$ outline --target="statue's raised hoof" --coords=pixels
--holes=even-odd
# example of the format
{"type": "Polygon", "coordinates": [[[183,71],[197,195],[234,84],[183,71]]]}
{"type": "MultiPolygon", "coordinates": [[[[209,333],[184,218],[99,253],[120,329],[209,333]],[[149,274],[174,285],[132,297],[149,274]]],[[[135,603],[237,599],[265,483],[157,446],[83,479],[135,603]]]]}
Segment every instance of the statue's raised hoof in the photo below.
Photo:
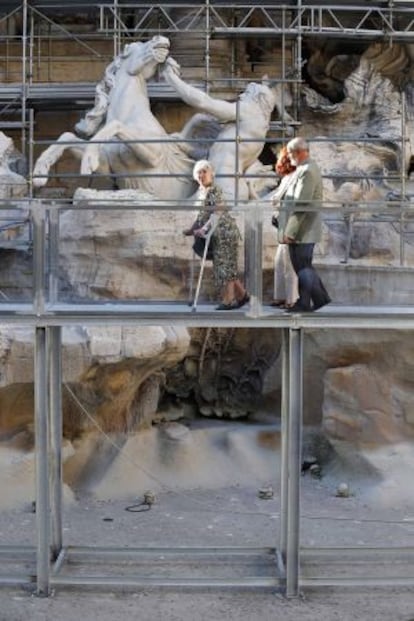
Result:
{"type": "Polygon", "coordinates": [[[48,180],[48,177],[46,176],[41,176],[33,178],[33,187],[38,188],[44,187],[46,184],[48,180]]]}

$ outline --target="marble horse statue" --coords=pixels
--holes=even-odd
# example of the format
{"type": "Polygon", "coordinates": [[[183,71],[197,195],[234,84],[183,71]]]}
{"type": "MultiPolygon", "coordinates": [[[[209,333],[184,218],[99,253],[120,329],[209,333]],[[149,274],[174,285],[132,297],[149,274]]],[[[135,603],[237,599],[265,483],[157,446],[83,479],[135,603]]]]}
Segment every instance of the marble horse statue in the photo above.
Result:
{"type": "Polygon", "coordinates": [[[187,197],[192,194],[195,188],[191,173],[195,160],[206,156],[209,143],[202,138],[214,138],[218,124],[205,114],[194,114],[180,132],[175,134],[168,134],[152,113],[147,90],[147,81],[155,75],[160,64],[164,63],[169,53],[169,39],[162,36],[155,36],[146,42],[135,42],[126,45],[123,51],[106,69],[104,79],[97,85],[94,108],[75,126],[76,133],[66,132],[59,137],[56,143],[48,147],[36,161],[33,172],[34,187],[41,187],[47,183],[49,169],[68,149],[80,162],[81,175],[89,175],[95,172],[112,176],[118,189],[132,188],[142,190],[162,199],[177,199],[187,197]],[[168,141],[169,136],[175,140],[168,141]],[[195,133],[198,138],[193,140],[195,133]]]}
{"type": "Polygon", "coordinates": [[[289,123],[293,121],[292,117],[286,112],[285,107],[291,104],[292,100],[282,83],[273,81],[264,76],[261,83],[253,82],[248,83],[245,89],[234,102],[215,98],[182,80],[178,63],[170,56],[162,66],[162,74],[166,81],[178,94],[184,102],[200,111],[213,115],[222,125],[216,140],[210,147],[209,158],[216,172],[216,179],[228,200],[234,200],[236,192],[234,184],[238,183],[238,197],[244,200],[257,197],[257,192],[265,190],[268,182],[270,187],[276,185],[274,179],[266,182],[271,167],[264,167],[258,159],[264,145],[274,109],[278,111],[279,116],[287,126],[287,132],[290,131],[289,123]]]}
{"type": "Polygon", "coordinates": [[[75,127],[76,133],[66,132],[38,158],[34,166],[33,181],[35,188],[46,184],[50,168],[67,149],[80,159],[80,173],[88,176],[95,172],[112,176],[118,189],[132,188],[142,190],[161,199],[175,200],[191,196],[195,188],[191,173],[195,160],[206,157],[211,158],[226,195],[231,200],[235,194],[235,172],[242,188],[240,198],[250,198],[254,193],[249,191],[247,181],[241,177],[254,171],[258,177],[268,172],[258,159],[269,128],[272,111],[276,106],[281,114],[285,98],[280,85],[263,82],[249,84],[239,98],[239,102],[230,102],[212,97],[179,78],[179,66],[169,55],[169,40],[162,36],[155,36],[147,42],[136,42],[126,45],[122,53],[107,67],[103,81],[96,88],[95,105],[75,127]],[[159,67],[167,82],[185,102],[197,111],[177,134],[168,134],[152,113],[147,90],[147,81],[154,76],[159,67]]]}

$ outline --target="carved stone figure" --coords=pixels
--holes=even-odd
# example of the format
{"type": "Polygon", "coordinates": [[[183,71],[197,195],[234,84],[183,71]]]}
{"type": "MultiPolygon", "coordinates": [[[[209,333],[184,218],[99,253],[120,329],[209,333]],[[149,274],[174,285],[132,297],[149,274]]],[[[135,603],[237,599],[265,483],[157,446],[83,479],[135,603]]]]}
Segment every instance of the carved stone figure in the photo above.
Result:
{"type": "Polygon", "coordinates": [[[261,153],[270,123],[272,112],[276,107],[285,121],[291,121],[291,117],[283,110],[283,104],[289,104],[288,94],[284,95],[280,84],[272,84],[266,79],[261,84],[253,82],[249,83],[237,102],[230,102],[212,97],[203,91],[184,82],[179,76],[179,65],[169,56],[162,70],[163,76],[185,102],[199,110],[215,116],[223,125],[216,142],[212,146],[209,152],[209,160],[216,171],[217,181],[228,199],[235,199],[235,174],[243,176],[239,181],[239,198],[245,199],[249,198],[248,179],[244,176],[258,173],[264,167],[258,166],[258,158],[261,153]]]}
{"type": "Polygon", "coordinates": [[[24,197],[27,193],[27,184],[25,178],[19,174],[13,171],[10,167],[13,158],[14,148],[13,140],[7,136],[2,132],[0,132],[0,198],[24,197]]]}
{"type": "Polygon", "coordinates": [[[95,172],[113,175],[118,188],[136,188],[150,193],[160,198],[175,199],[189,196],[195,188],[191,172],[195,160],[207,154],[199,152],[203,134],[214,131],[215,123],[204,115],[194,115],[186,124],[181,132],[169,136],[180,141],[168,141],[168,134],[152,113],[147,90],[147,81],[154,76],[159,65],[163,63],[169,54],[169,39],[162,36],[155,36],[147,42],[136,42],[126,45],[122,53],[107,67],[103,81],[96,88],[95,106],[76,127],[77,134],[66,132],[38,158],[33,171],[35,188],[46,184],[49,170],[68,148],[81,162],[81,174],[89,175],[95,172]],[[195,133],[198,137],[195,143],[185,141],[192,138],[195,133]],[[93,141],[84,140],[80,135],[93,141]]]}
{"type": "MultiPolygon", "coordinates": [[[[404,142],[401,130],[402,125],[403,93],[394,83],[402,83],[402,77],[393,81],[383,75],[388,66],[396,70],[399,61],[404,71],[406,67],[405,58],[396,46],[380,54],[381,46],[373,43],[359,59],[358,66],[341,82],[342,100],[334,103],[321,93],[306,85],[302,87],[301,121],[304,133],[311,138],[316,137],[312,145],[312,156],[318,163],[324,173],[324,200],[347,204],[353,202],[368,203],[373,201],[396,200],[400,195],[401,183],[397,176],[403,162],[408,173],[413,152],[413,100],[409,84],[405,89],[406,104],[405,135],[404,142]],[[339,139],[342,134],[344,139],[339,139]]],[[[409,198],[413,194],[407,183],[406,194],[409,198]]]]}

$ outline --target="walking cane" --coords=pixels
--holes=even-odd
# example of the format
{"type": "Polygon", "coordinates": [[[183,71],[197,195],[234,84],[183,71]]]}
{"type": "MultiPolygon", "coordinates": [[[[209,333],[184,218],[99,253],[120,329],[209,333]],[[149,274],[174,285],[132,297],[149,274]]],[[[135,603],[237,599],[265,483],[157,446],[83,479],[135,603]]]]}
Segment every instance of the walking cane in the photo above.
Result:
{"type": "Polygon", "coordinates": [[[196,291],[194,299],[192,306],[192,312],[196,312],[198,299],[200,291],[207,254],[212,234],[213,234],[214,226],[209,231],[205,239],[205,245],[202,259],[200,269],[197,285],[196,291]]]}
{"type": "Polygon", "coordinates": [[[192,306],[193,302],[194,286],[194,275],[195,271],[194,267],[195,265],[196,255],[194,251],[193,252],[190,267],[189,284],[188,305],[188,306],[192,306]]]}

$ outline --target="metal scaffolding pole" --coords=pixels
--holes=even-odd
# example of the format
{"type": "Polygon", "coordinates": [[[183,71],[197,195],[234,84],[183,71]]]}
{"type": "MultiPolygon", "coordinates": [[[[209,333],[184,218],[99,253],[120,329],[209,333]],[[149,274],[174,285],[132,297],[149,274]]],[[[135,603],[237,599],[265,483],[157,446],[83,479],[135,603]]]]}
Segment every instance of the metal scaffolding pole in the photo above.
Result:
{"type": "Polygon", "coordinates": [[[262,313],[262,294],[263,290],[262,277],[263,230],[262,211],[261,206],[257,205],[247,210],[245,218],[245,229],[244,233],[245,241],[245,270],[246,286],[250,293],[250,310],[247,314],[252,317],[259,317],[262,313]]]}
{"type": "Polygon", "coordinates": [[[22,125],[21,136],[21,148],[23,155],[27,157],[27,131],[26,124],[27,102],[27,50],[28,16],[28,9],[27,0],[24,0],[22,7],[22,49],[22,79],[21,112],[21,121],[22,125]]]}
{"type": "Polygon", "coordinates": [[[288,436],[287,448],[288,452],[287,461],[288,466],[287,499],[286,585],[286,596],[291,598],[299,596],[299,562],[300,499],[301,451],[302,423],[303,391],[303,334],[301,329],[289,329],[289,389],[288,393],[289,403],[288,436]]]}
{"type": "Polygon", "coordinates": [[[43,204],[34,202],[31,207],[31,211],[33,226],[33,303],[35,312],[39,316],[44,312],[45,306],[45,273],[46,259],[45,240],[46,236],[45,215],[45,208],[43,204]]]}
{"type": "Polygon", "coordinates": [[[205,69],[206,89],[206,93],[209,93],[210,89],[210,29],[210,11],[209,0],[206,0],[206,28],[205,32],[206,36],[205,43],[205,69]]]}
{"type": "Polygon", "coordinates": [[[34,385],[35,421],[35,452],[36,474],[36,519],[37,541],[37,594],[41,596],[48,596],[50,588],[50,561],[49,557],[50,523],[49,472],[49,446],[48,423],[48,410],[49,410],[46,345],[46,327],[37,327],[35,331],[35,362],[34,373],[35,381],[34,385]]]}
{"type": "Polygon", "coordinates": [[[287,512],[288,506],[288,489],[287,485],[288,481],[288,462],[289,428],[288,424],[289,404],[289,329],[282,329],[282,370],[281,393],[281,447],[280,492],[280,526],[279,547],[284,563],[286,563],[287,533],[288,516],[287,512]]]}
{"type": "Polygon", "coordinates": [[[51,548],[53,561],[57,558],[62,548],[62,454],[61,450],[62,444],[62,372],[61,349],[61,326],[47,327],[48,363],[50,418],[50,497],[51,519],[51,548]]]}
{"type": "Polygon", "coordinates": [[[49,300],[52,304],[58,302],[59,290],[59,229],[60,213],[57,207],[55,209],[53,204],[48,213],[49,244],[48,263],[49,296],[49,300]]]}
{"type": "MultiPolygon", "coordinates": [[[[407,198],[406,193],[406,176],[407,172],[406,153],[406,143],[407,139],[406,132],[406,99],[404,89],[401,93],[401,162],[400,167],[401,177],[400,181],[401,185],[400,187],[401,199],[404,204],[407,198]]],[[[401,210],[400,223],[400,265],[405,266],[405,241],[404,237],[405,221],[405,212],[401,210]]]]}

